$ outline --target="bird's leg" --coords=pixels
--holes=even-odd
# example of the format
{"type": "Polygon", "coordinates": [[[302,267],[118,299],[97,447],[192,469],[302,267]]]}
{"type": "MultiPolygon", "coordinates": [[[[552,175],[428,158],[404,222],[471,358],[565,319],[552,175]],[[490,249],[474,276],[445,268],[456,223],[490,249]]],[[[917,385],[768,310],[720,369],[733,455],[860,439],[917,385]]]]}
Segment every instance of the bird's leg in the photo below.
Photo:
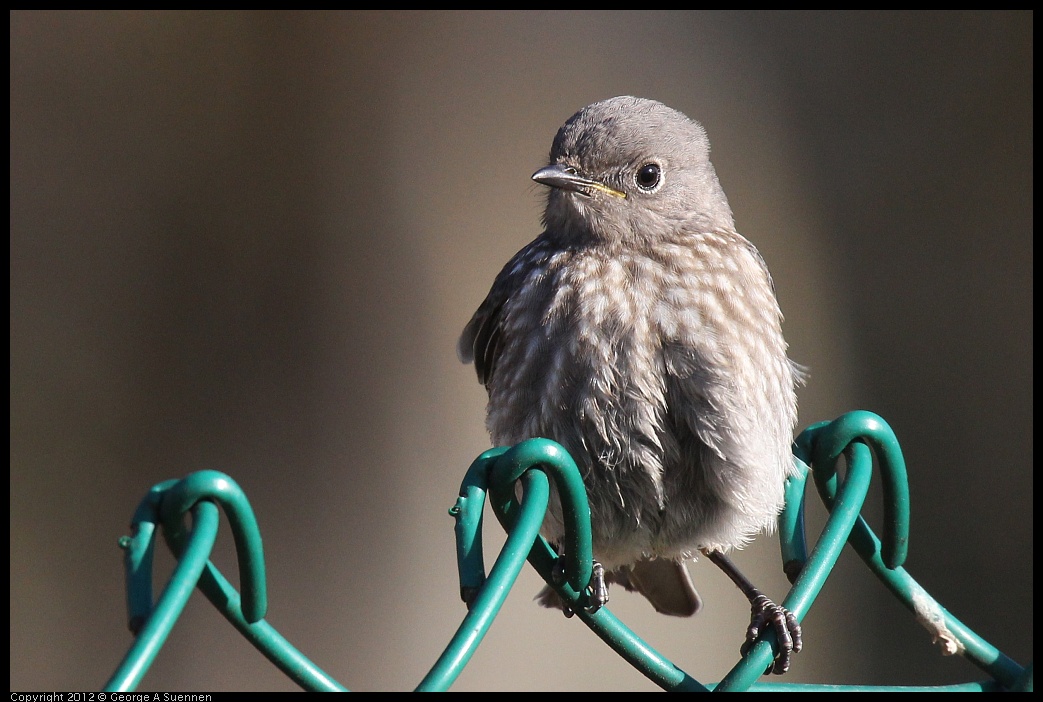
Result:
{"type": "Polygon", "coordinates": [[[779,649],[778,657],[766,672],[780,675],[788,671],[792,654],[802,650],[802,638],[800,624],[792,613],[772,601],[755,587],[750,580],[743,575],[729,557],[720,552],[704,550],[704,555],[724,572],[736,585],[751,603],[751,621],[747,631],[746,642],[743,648],[744,652],[754,643],[766,626],[770,624],[777,634],[779,649]]]}
{"type": "MultiPolygon", "coordinates": [[[[591,579],[589,585],[590,593],[587,606],[585,608],[587,612],[592,613],[596,612],[609,601],[608,587],[606,581],[604,568],[600,562],[594,559],[591,579]]],[[[552,580],[559,585],[565,582],[565,571],[563,558],[559,556],[552,572],[552,580]]],[[[571,618],[575,613],[568,605],[563,603],[563,612],[565,616],[571,618]]]]}

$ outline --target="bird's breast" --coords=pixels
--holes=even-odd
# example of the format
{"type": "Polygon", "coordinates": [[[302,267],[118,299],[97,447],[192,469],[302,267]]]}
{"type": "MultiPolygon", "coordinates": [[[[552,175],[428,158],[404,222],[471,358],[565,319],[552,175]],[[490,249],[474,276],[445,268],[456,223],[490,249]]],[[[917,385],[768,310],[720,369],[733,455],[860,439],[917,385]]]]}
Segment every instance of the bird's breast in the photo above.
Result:
{"type": "MultiPolygon", "coordinates": [[[[652,527],[664,505],[662,438],[666,429],[666,393],[660,335],[653,318],[655,296],[640,267],[628,259],[561,254],[551,259],[545,272],[531,276],[530,284],[511,297],[503,314],[504,344],[490,391],[488,427],[496,443],[507,445],[535,436],[555,439],[569,451],[583,471],[593,511],[602,517],[597,520],[604,531],[635,534],[652,527]]],[[[618,541],[618,535],[600,541],[618,541]]]]}
{"type": "Polygon", "coordinates": [[[489,392],[488,427],[495,443],[508,446],[531,437],[546,437],[562,443],[583,471],[595,525],[595,541],[631,552],[664,552],[672,548],[712,544],[735,545],[771,521],[780,499],[792,421],[773,408],[774,383],[792,397],[792,381],[778,324],[778,309],[766,277],[735,278],[736,262],[714,257],[701,249],[698,244],[671,250],[667,244],[651,253],[560,250],[524,277],[508,297],[502,313],[502,345],[489,392]],[[775,381],[755,371],[758,367],[786,369],[775,381]],[[763,504],[748,502],[748,495],[766,494],[763,504]]]}

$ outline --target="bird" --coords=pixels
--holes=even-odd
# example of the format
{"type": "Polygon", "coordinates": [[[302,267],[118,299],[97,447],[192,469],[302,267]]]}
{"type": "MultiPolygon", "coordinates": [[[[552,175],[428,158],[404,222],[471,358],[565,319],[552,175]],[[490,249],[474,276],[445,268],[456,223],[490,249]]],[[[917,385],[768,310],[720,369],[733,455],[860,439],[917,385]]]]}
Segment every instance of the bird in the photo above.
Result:
{"type": "MultiPolygon", "coordinates": [[[[789,359],[775,287],[764,260],[754,245],[736,231],[733,214],[709,156],[710,144],[703,125],[659,101],[621,95],[590,104],[568,119],[555,135],[547,163],[530,177],[548,190],[542,232],[502,267],[458,341],[458,357],[473,366],[488,395],[486,425],[494,445],[512,445],[537,436],[561,443],[579,466],[589,499],[596,576],[644,595],[660,613],[689,617],[703,606],[684,561],[703,555],[722,569],[750,600],[752,610],[744,650],[769,626],[778,634],[779,651],[768,671],[783,674],[802,645],[801,629],[794,615],[770,600],[746,579],[726,554],[774,527],[784,502],[784,482],[795,471],[791,446],[797,415],[796,387],[803,381],[803,368],[789,359]]],[[[561,505],[554,493],[541,532],[553,545],[562,542],[561,505]]],[[[546,607],[562,603],[549,587],[536,598],[546,607]]]]}

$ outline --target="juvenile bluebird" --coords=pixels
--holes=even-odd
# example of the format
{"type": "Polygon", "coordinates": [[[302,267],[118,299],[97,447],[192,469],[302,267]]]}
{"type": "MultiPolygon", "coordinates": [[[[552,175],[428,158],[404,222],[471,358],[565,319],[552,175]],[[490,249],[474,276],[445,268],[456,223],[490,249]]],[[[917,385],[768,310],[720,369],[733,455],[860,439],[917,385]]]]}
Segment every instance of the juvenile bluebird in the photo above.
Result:
{"type": "MultiPolygon", "coordinates": [[[[794,468],[791,444],[797,416],[795,387],[802,374],[788,358],[781,313],[768,269],[756,248],[736,231],[732,213],[709,158],[709,142],[701,124],[654,100],[620,96],[592,104],[573,115],[556,133],[548,164],[531,177],[548,188],[543,232],[507,262],[459,340],[460,360],[472,363],[488,392],[487,425],[494,445],[512,445],[535,436],[553,439],[565,447],[581,469],[590,504],[594,553],[610,581],[644,594],[658,611],[683,617],[696,613],[701,604],[684,561],[700,552],[724,570],[750,600],[753,611],[746,639],[750,643],[769,625],[777,631],[781,651],[771,670],[783,674],[803,642],[796,617],[761,594],[724,554],[773,528],[784,502],[784,481],[794,468]]],[[[560,505],[554,495],[542,531],[551,543],[560,543],[563,532],[560,505]]],[[[560,601],[548,587],[539,598],[545,605],[560,601]]]]}

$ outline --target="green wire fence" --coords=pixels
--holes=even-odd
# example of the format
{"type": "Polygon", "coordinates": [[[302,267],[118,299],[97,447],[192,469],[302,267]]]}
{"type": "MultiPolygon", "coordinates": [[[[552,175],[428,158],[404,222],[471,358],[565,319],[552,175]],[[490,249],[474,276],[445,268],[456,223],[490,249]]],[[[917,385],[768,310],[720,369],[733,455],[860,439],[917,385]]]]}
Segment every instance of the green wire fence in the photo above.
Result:
{"type": "MultiPolygon", "coordinates": [[[[541,438],[483,452],[468,469],[451,514],[455,519],[461,594],[470,607],[452,640],[416,689],[420,691],[447,690],[461,673],[491,625],[526,560],[599,638],[648,678],[665,690],[850,691],[858,690],[953,691],[1032,690],[1032,666],[1021,667],[945,610],[902,568],[908,549],[909,493],[904,461],[894,433],[878,415],[858,410],[808,428],[795,440],[794,451],[798,473],[786,483],[786,506],[779,519],[783,563],[794,584],[782,604],[802,621],[848,542],[869,568],[920,622],[947,654],[960,654],[989,676],[986,680],[946,686],[848,686],[757,682],[775,656],[777,641],[770,627],[718,684],[702,684],[661,655],[603,607],[592,613],[586,609],[593,560],[589,509],[580,473],[570,455],[558,444],[541,438]],[[549,500],[552,479],[561,497],[565,525],[564,579],[552,577],[559,556],[539,534],[549,500]],[[870,484],[874,452],[883,478],[884,528],[882,541],[859,515],[870,484]],[[830,516],[809,554],[803,520],[806,482],[810,474],[830,516]],[[491,569],[486,574],[481,535],[486,499],[508,536],[491,569]],[[836,468],[842,455],[847,467],[842,477],[836,468]],[[522,485],[520,500],[514,486],[522,485]]],[[[154,661],[195,587],[267,658],[306,691],[346,691],[342,685],[309,660],[265,621],[267,598],[262,543],[258,526],[245,494],[230,477],[215,471],[203,471],[154,485],[134,513],[131,536],[123,537],[129,623],[136,640],[106,685],[105,691],[133,691],[154,661]],[[228,517],[237,552],[242,594],[208,561],[218,532],[219,505],[228,517]],[[152,591],[152,559],[158,529],[178,561],[158,601],[152,591]],[[185,528],[185,514],[192,514],[191,529],[185,528]]]]}

